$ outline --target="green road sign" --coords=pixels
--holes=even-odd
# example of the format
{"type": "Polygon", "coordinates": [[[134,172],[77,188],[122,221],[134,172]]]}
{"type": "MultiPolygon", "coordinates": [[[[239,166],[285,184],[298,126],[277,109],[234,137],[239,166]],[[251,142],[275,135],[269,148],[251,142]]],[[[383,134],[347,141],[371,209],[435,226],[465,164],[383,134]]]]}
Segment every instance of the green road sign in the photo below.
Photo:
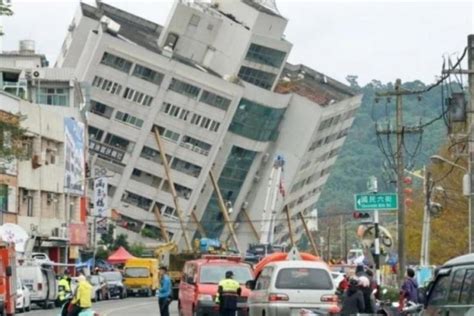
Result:
{"type": "Polygon", "coordinates": [[[355,210],[359,211],[388,210],[398,210],[398,195],[395,193],[377,193],[375,194],[354,194],[354,206],[355,210]]]}

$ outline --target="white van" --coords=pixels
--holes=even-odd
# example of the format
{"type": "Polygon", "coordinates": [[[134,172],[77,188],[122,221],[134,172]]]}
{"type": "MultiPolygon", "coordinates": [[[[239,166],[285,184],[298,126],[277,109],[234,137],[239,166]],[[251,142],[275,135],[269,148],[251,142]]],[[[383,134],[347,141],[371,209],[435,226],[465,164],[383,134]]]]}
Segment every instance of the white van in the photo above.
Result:
{"type": "Polygon", "coordinates": [[[284,261],[269,263],[262,271],[256,280],[247,284],[253,290],[248,301],[250,316],[273,316],[282,315],[289,316],[298,315],[311,312],[315,314],[326,314],[339,312],[338,299],[336,295],[336,288],[332,277],[327,265],[323,262],[296,260],[292,261],[284,261]]]}
{"type": "Polygon", "coordinates": [[[44,308],[48,308],[53,305],[57,297],[56,277],[54,272],[51,267],[43,266],[33,261],[27,261],[17,267],[17,274],[24,286],[28,288],[30,292],[31,302],[44,308]]]}

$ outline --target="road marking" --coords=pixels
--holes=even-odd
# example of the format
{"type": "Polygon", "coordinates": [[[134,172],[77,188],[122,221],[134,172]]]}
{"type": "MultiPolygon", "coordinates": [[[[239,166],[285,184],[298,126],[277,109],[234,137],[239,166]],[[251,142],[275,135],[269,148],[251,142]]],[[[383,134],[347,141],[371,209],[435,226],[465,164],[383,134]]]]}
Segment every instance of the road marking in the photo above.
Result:
{"type": "Polygon", "coordinates": [[[156,303],[157,302],[147,302],[145,303],[144,303],[133,305],[126,306],[118,308],[104,312],[103,311],[103,316],[113,315],[111,313],[117,312],[120,311],[134,308],[139,307],[156,303]]]}

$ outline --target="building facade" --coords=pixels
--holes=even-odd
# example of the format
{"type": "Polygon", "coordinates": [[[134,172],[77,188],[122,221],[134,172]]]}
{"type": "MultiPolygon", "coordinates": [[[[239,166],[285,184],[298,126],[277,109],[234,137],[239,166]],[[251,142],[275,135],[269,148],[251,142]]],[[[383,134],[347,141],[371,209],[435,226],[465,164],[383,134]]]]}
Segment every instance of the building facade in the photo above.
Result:
{"type": "MultiPolygon", "coordinates": [[[[100,2],[93,6],[82,3],[71,24],[56,65],[61,68],[74,68],[78,81],[90,83],[88,120],[89,150],[92,169],[106,169],[112,177],[108,179],[108,204],[121,232],[126,232],[131,240],[139,240],[149,244],[161,242],[166,235],[176,242],[182,242],[183,232],[190,239],[204,235],[226,240],[228,235],[216,195],[209,179],[210,171],[214,174],[227,205],[232,205],[231,221],[237,232],[241,248],[259,240],[267,181],[275,155],[282,155],[286,160],[284,179],[288,193],[277,201],[277,221],[283,206],[289,205],[293,216],[309,210],[316,202],[347,133],[360,100],[347,86],[304,66],[293,66],[286,62],[292,46],[283,36],[287,21],[275,8],[253,0],[223,1],[209,3],[176,1],[164,27],[100,2]],[[175,200],[153,132],[156,128],[160,133],[177,195],[175,200]],[[182,210],[186,231],[182,232],[176,201],[182,210]]],[[[284,229],[277,225],[278,239],[284,239],[284,229]]]]}
{"type": "Polygon", "coordinates": [[[15,193],[10,201],[14,201],[14,207],[8,209],[8,214],[15,214],[15,220],[9,220],[19,225],[35,240],[34,250],[48,253],[51,259],[62,262],[66,261],[66,253],[70,249],[70,259],[77,258],[79,247],[87,246],[87,235],[79,241],[71,231],[71,226],[87,231],[85,220],[85,197],[82,188],[85,184],[84,163],[76,169],[77,177],[74,183],[68,182],[68,167],[77,156],[84,162],[86,158],[83,144],[75,158],[70,155],[70,132],[67,126],[78,126],[79,137],[86,137],[83,128],[84,117],[81,111],[85,105],[85,100],[78,82],[74,78],[74,71],[70,69],[48,68],[44,56],[35,53],[33,43],[29,41],[20,43],[20,51],[0,54],[0,109],[20,117],[19,124],[22,130],[21,151],[14,163],[17,177],[15,193]],[[82,126],[82,136],[80,131],[82,126]]]}

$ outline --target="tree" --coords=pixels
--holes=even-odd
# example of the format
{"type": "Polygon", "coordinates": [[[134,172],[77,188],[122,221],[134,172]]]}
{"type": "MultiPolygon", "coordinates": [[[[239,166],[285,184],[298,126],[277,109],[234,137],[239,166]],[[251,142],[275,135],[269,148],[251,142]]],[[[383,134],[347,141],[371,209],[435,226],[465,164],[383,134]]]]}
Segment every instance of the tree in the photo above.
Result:
{"type": "MultiPolygon", "coordinates": [[[[439,203],[443,206],[443,210],[439,215],[432,218],[431,227],[430,250],[430,263],[438,265],[443,263],[451,258],[464,254],[468,252],[469,211],[468,204],[468,199],[462,195],[462,180],[464,173],[461,169],[445,164],[432,164],[428,167],[432,174],[436,186],[442,187],[444,191],[438,191],[434,192],[433,200],[439,203]]],[[[413,205],[407,209],[406,220],[407,225],[406,229],[407,253],[409,263],[418,263],[420,258],[421,243],[424,208],[424,196],[422,188],[415,191],[413,199],[414,201],[413,205]]],[[[440,155],[463,166],[467,166],[465,159],[453,159],[448,150],[448,146],[444,146],[440,151],[440,155]]]]}
{"type": "Polygon", "coordinates": [[[136,257],[142,257],[144,253],[146,248],[144,244],[142,243],[135,243],[131,245],[129,250],[132,255],[136,257]]]}
{"type": "Polygon", "coordinates": [[[112,250],[114,251],[121,247],[126,248],[124,249],[129,249],[128,236],[124,234],[119,234],[115,240],[114,239],[112,250]]]}

